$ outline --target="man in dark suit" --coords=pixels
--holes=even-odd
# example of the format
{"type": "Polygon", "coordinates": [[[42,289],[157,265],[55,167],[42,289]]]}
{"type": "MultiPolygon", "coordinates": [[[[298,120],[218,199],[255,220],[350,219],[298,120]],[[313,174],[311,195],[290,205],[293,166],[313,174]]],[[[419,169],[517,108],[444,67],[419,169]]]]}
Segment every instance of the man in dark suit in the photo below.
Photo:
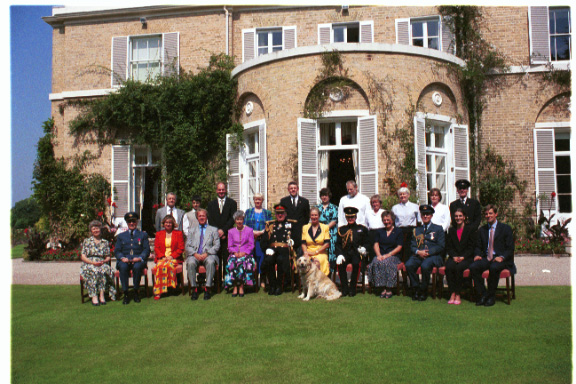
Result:
{"type": "Polygon", "coordinates": [[[129,298],[128,291],[130,271],[132,269],[134,292],[134,302],[139,303],[140,300],[138,292],[142,273],[147,264],[147,260],[150,253],[150,248],[148,236],[146,232],[139,231],[137,228],[139,217],[135,212],[127,212],[124,218],[128,226],[128,230],[118,235],[114,250],[117,261],[117,268],[119,272],[121,284],[124,296],[123,304],[129,304],[129,298]]]}
{"type": "Polygon", "coordinates": [[[172,215],[177,223],[177,229],[181,231],[183,227],[183,220],[186,212],[181,209],[176,208],[177,197],[175,193],[169,192],[166,197],[166,206],[161,208],[156,212],[155,221],[155,227],[156,231],[162,231],[162,222],[163,218],[167,215],[172,215]]]}
{"type": "Polygon", "coordinates": [[[469,268],[479,298],[476,304],[478,306],[493,306],[495,303],[495,293],[500,276],[500,272],[505,269],[512,269],[514,266],[514,237],[512,229],[509,225],[497,221],[498,211],[496,206],[490,204],[485,207],[485,216],[488,223],[479,229],[477,245],[474,254],[475,254],[474,261],[469,268]],[[482,273],[489,269],[488,287],[486,290],[482,273]]]}
{"type": "Polygon", "coordinates": [[[288,185],[288,189],[289,195],[285,197],[280,200],[280,204],[286,208],[287,215],[287,219],[292,220],[296,220],[301,227],[309,223],[310,213],[310,206],[309,201],[305,198],[298,195],[299,190],[299,186],[295,181],[291,181],[288,185]]]}
{"type": "MultiPolygon", "coordinates": [[[[237,211],[237,202],[227,196],[227,188],[225,183],[219,182],[216,187],[217,198],[209,202],[207,206],[208,218],[209,225],[217,228],[220,241],[220,247],[218,253],[220,265],[226,265],[225,261],[228,259],[227,248],[228,250],[227,241],[228,241],[227,234],[228,230],[234,226],[233,214],[237,211]]],[[[222,276],[217,276],[216,278],[222,278],[222,276]]],[[[219,270],[223,271],[224,267],[219,270]]]]}
{"type": "Polygon", "coordinates": [[[455,182],[459,198],[450,203],[450,212],[452,224],[455,224],[454,215],[457,208],[462,208],[465,212],[468,219],[468,224],[475,229],[478,229],[481,221],[482,213],[482,209],[479,201],[468,197],[469,186],[471,185],[469,181],[465,179],[461,179],[455,182]]]}
{"type": "Polygon", "coordinates": [[[434,208],[429,205],[421,205],[419,209],[423,225],[415,228],[411,242],[411,256],[405,264],[406,270],[410,279],[410,283],[413,293],[412,300],[423,301],[427,300],[427,295],[431,272],[434,267],[441,267],[443,264],[443,259],[445,252],[445,233],[442,227],[431,222],[432,217],[434,213],[434,208]],[[420,280],[417,273],[419,266],[421,269],[422,279],[420,280]]]}

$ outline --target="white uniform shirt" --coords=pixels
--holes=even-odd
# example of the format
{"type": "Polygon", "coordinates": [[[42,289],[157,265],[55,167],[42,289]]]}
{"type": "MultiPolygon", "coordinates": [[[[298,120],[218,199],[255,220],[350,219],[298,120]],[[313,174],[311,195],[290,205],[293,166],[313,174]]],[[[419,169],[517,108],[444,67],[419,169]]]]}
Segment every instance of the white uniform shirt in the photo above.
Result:
{"type": "Polygon", "coordinates": [[[366,217],[367,212],[372,209],[370,205],[370,201],[368,197],[359,193],[358,193],[352,198],[348,195],[346,195],[341,198],[338,208],[338,227],[340,227],[348,224],[345,217],[344,208],[352,206],[358,209],[356,223],[362,225],[367,226],[366,217]]]}
{"type": "Polygon", "coordinates": [[[405,204],[403,203],[399,203],[393,206],[392,211],[396,215],[395,224],[397,227],[401,227],[416,226],[417,222],[421,222],[421,219],[419,211],[419,206],[416,204],[409,201],[405,204]]]}
{"type": "Polygon", "coordinates": [[[445,232],[447,232],[450,226],[451,218],[450,212],[448,206],[441,203],[439,203],[434,207],[435,212],[431,220],[432,223],[442,226],[445,232]]]}
{"type": "Polygon", "coordinates": [[[383,209],[379,209],[379,210],[376,214],[373,209],[369,209],[366,215],[367,227],[367,228],[371,230],[379,229],[384,227],[381,216],[383,211],[385,211],[383,209]]]}

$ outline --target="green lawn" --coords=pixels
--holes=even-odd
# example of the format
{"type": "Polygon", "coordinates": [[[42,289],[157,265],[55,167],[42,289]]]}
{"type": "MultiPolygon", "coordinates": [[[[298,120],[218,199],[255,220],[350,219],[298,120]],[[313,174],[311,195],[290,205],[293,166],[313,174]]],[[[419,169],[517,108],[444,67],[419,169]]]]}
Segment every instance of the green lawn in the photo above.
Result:
{"type": "Polygon", "coordinates": [[[293,293],[271,298],[262,292],[237,299],[225,294],[217,295],[210,301],[191,302],[186,295],[159,300],[143,299],[142,303],[125,306],[118,302],[102,307],[92,307],[90,303],[80,305],[78,286],[27,286],[13,285],[12,290],[12,382],[19,383],[376,383],[571,383],[571,287],[517,287],[517,299],[509,306],[501,302],[490,308],[480,307],[466,301],[459,307],[447,305],[445,301],[412,302],[408,297],[395,297],[389,301],[366,295],[329,302],[320,299],[302,303],[293,293]]]}
{"type": "Polygon", "coordinates": [[[21,244],[19,245],[13,246],[11,249],[11,257],[12,259],[21,258],[23,257],[23,253],[24,249],[26,246],[26,244],[21,244]]]}

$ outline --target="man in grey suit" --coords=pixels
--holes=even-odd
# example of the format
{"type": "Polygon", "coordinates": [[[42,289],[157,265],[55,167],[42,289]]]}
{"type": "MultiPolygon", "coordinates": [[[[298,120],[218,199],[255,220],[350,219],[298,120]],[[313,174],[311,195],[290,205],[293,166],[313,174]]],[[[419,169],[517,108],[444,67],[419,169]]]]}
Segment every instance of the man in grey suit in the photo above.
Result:
{"type": "Polygon", "coordinates": [[[172,192],[169,192],[166,197],[166,201],[167,205],[161,208],[156,212],[155,221],[155,227],[156,231],[162,230],[162,220],[165,216],[169,214],[173,216],[177,225],[177,230],[182,230],[183,224],[183,219],[185,215],[185,211],[180,209],[176,208],[175,203],[176,205],[177,198],[176,194],[172,192]]]}
{"type": "Polygon", "coordinates": [[[219,261],[217,254],[220,247],[220,240],[217,228],[207,224],[207,211],[199,207],[196,213],[198,222],[198,226],[190,227],[189,235],[186,242],[186,252],[188,256],[186,260],[188,279],[193,289],[191,300],[197,300],[199,296],[196,278],[197,269],[199,265],[204,265],[206,272],[206,285],[204,295],[204,300],[209,300],[211,297],[211,288],[212,288],[217,265],[219,261]]]}

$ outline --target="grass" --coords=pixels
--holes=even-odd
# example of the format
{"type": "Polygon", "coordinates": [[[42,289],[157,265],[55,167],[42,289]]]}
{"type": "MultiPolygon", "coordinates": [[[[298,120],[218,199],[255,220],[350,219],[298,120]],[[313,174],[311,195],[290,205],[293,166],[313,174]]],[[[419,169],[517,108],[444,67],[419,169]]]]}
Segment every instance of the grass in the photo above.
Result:
{"type": "Polygon", "coordinates": [[[26,246],[26,244],[18,244],[20,245],[13,246],[11,249],[11,259],[13,259],[22,258],[23,256],[24,249],[26,246]]]}
{"type": "Polygon", "coordinates": [[[198,383],[443,383],[571,383],[571,287],[517,287],[517,299],[509,306],[501,302],[490,308],[478,307],[466,301],[459,307],[445,305],[446,301],[413,302],[404,296],[383,301],[373,296],[364,295],[327,302],[321,299],[303,303],[293,293],[271,298],[262,292],[234,299],[224,294],[217,295],[210,301],[191,302],[187,296],[170,297],[156,302],[150,299],[124,306],[118,302],[95,308],[88,303],[80,306],[77,286],[31,286],[13,285],[12,290],[12,382],[17,383],[129,383],[193,382],[198,383]]]}

